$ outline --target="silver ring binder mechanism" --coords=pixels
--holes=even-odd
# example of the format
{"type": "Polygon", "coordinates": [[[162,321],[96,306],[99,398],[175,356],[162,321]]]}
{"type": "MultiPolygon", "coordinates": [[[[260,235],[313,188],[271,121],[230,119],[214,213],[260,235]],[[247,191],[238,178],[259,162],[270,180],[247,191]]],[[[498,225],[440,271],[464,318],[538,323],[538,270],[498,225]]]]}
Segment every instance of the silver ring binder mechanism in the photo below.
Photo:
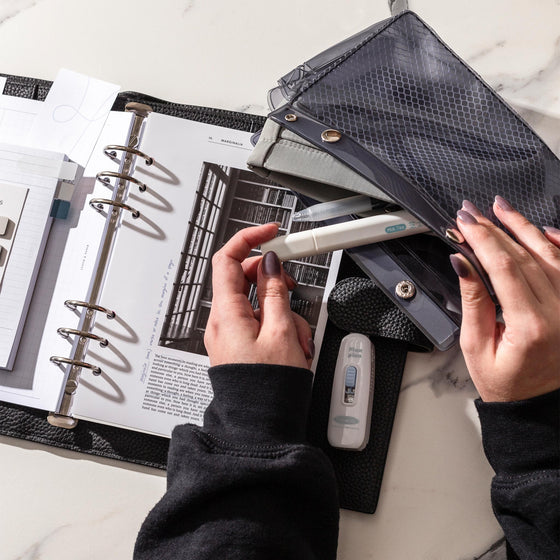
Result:
{"type": "Polygon", "coordinates": [[[75,329],[62,327],[57,329],[58,334],[60,334],[64,338],[69,338],[69,335],[74,335],[88,338],[89,339],[98,341],[101,347],[106,347],[109,343],[107,339],[92,333],[75,329]]]}
{"type": "Polygon", "coordinates": [[[136,219],[140,216],[140,212],[125,203],[103,198],[93,198],[89,201],[89,205],[98,212],[102,212],[104,205],[109,205],[113,206],[113,212],[118,212],[117,207],[131,212],[132,218],[136,219]]]}
{"type": "Polygon", "coordinates": [[[115,312],[106,308],[102,306],[86,302],[75,300],[65,300],[64,305],[74,311],[77,310],[77,307],[84,307],[98,311],[100,311],[106,314],[108,319],[113,319],[117,316],[115,312]]]}
{"type": "Polygon", "coordinates": [[[140,181],[134,177],[121,173],[114,172],[108,171],[104,171],[96,174],[96,179],[103,184],[109,187],[111,186],[110,179],[113,178],[119,178],[136,184],[141,192],[145,191],[147,187],[146,184],[140,181]]]}
{"type": "MultiPolygon", "coordinates": [[[[103,372],[100,367],[83,361],[74,360],[66,357],[56,356],[51,356],[50,361],[57,364],[69,364],[76,367],[90,369],[94,375],[99,375],[103,372]]],[[[76,385],[73,392],[74,392],[77,387],[77,383],[72,385],[76,385]]],[[[68,389],[66,386],[65,393],[68,389]]]]}
{"type": "Polygon", "coordinates": [[[58,365],[67,365],[67,377],[60,403],[56,412],[49,412],[48,421],[51,425],[68,429],[74,428],[79,421],[72,416],[72,407],[74,396],[78,387],[82,369],[90,369],[95,376],[103,373],[100,367],[85,361],[88,344],[91,339],[98,341],[101,346],[108,346],[108,340],[93,333],[96,313],[101,312],[111,319],[115,317],[115,313],[99,304],[103,283],[123,211],[130,211],[133,218],[137,218],[141,212],[126,204],[130,183],[137,184],[142,192],[147,186],[132,176],[137,156],[143,159],[146,165],[152,165],[154,160],[138,149],[145,120],[152,111],[150,106],[139,103],[127,103],[125,110],[134,114],[126,146],[112,145],[104,147],[104,153],[112,160],[120,163],[118,172],[104,171],[97,174],[97,180],[110,187],[110,178],[116,178],[115,183],[112,187],[112,199],[92,198],[88,204],[100,213],[105,205],[112,206],[112,210],[107,212],[105,228],[97,259],[97,266],[91,281],[86,301],[76,300],[66,300],[63,305],[73,310],[82,309],[78,328],[61,327],[56,331],[65,338],[74,335],[71,357],[51,356],[50,361],[58,365]],[[121,159],[117,158],[116,151],[124,152],[121,159]]]}
{"type": "Polygon", "coordinates": [[[120,163],[120,161],[117,157],[117,151],[123,151],[128,153],[133,154],[144,159],[145,161],[145,165],[149,166],[153,164],[154,160],[141,151],[137,149],[129,147],[118,145],[109,145],[104,148],[104,154],[111,159],[116,162],[120,163]]]}

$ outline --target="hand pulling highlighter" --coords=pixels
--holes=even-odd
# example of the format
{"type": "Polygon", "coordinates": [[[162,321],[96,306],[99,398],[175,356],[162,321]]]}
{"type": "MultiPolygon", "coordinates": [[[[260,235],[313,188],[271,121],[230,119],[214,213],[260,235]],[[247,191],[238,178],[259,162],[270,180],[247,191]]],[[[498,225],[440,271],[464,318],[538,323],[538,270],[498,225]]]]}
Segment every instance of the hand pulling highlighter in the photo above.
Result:
{"type": "Polygon", "coordinates": [[[337,360],[334,376],[327,435],[330,445],[334,447],[359,451],[365,448],[369,440],[374,384],[374,347],[369,338],[363,334],[351,333],[342,339],[337,360]]]}

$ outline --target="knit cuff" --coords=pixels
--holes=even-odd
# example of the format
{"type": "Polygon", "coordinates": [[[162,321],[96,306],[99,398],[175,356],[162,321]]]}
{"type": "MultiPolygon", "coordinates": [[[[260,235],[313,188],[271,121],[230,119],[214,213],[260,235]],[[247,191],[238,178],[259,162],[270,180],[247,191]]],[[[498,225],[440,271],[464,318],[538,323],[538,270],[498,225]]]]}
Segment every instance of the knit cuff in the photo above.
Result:
{"type": "Polygon", "coordinates": [[[527,471],[560,468],[560,389],[547,394],[522,401],[510,402],[484,402],[478,398],[475,402],[481,422],[484,449],[489,462],[497,474],[520,474],[527,471]]]}
{"type": "Polygon", "coordinates": [[[209,368],[209,375],[214,392],[214,397],[205,414],[203,429],[232,443],[257,444],[277,444],[302,442],[305,438],[313,377],[311,371],[302,368],[265,364],[227,364],[209,368]]]}

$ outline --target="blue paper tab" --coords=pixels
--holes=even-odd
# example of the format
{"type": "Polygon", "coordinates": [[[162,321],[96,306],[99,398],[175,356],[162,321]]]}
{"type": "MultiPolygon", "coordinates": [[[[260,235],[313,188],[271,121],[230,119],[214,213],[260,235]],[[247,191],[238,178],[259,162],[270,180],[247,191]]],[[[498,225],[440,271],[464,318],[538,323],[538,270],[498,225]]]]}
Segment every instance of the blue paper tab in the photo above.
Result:
{"type": "Polygon", "coordinates": [[[54,199],[50,214],[51,218],[66,219],[68,215],[70,207],[70,202],[66,200],[58,199],[54,199]]]}

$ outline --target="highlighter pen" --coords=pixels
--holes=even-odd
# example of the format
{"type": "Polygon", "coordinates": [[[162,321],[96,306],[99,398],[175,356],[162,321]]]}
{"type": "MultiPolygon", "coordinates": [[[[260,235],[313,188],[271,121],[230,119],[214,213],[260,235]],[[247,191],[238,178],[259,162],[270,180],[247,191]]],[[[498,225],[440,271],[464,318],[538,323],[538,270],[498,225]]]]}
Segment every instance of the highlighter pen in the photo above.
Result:
{"type": "Polygon", "coordinates": [[[261,245],[262,254],[273,250],[280,260],[294,260],[305,257],[341,249],[345,249],[429,231],[430,229],[408,212],[402,210],[397,212],[384,214],[353,220],[277,237],[261,245]]]}
{"type": "Polygon", "coordinates": [[[294,213],[292,219],[297,222],[302,221],[320,221],[351,214],[357,214],[370,211],[374,205],[372,200],[369,196],[359,195],[317,204],[294,213]]]}

